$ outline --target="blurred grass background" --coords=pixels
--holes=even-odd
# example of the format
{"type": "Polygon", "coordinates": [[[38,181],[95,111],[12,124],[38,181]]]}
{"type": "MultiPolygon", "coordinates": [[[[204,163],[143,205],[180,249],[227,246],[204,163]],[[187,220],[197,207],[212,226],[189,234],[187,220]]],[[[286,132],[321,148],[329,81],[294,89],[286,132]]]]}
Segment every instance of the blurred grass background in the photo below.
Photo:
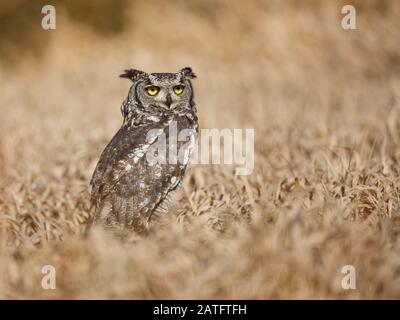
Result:
{"type": "Polygon", "coordinates": [[[2,114],[0,124],[0,298],[400,298],[399,230],[400,90],[399,84],[400,60],[400,3],[394,0],[330,1],[326,0],[182,1],[53,1],[57,14],[57,30],[44,31],[41,27],[41,8],[46,1],[19,1],[0,4],[0,103],[2,114]],[[123,241],[113,239],[99,230],[86,240],[79,237],[88,215],[88,182],[101,151],[122,123],[119,108],[131,83],[117,78],[123,69],[131,67],[150,71],[175,71],[190,65],[198,76],[194,83],[200,119],[202,128],[255,128],[255,170],[250,177],[237,177],[230,166],[195,166],[188,174],[184,188],[187,198],[162,219],[153,223],[150,233],[144,236],[134,234],[123,241]],[[41,266],[52,263],[58,271],[57,290],[47,291],[41,288],[41,266]],[[357,290],[344,291],[341,287],[341,266],[353,264],[357,271],[357,290]],[[344,4],[353,4],[357,11],[357,30],[342,30],[341,9],[344,4]]]}

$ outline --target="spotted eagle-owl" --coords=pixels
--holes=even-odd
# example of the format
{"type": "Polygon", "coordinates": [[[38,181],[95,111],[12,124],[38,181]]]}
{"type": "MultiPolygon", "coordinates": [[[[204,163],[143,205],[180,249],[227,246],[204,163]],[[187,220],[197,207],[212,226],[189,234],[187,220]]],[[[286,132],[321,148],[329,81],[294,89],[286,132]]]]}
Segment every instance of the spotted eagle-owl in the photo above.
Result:
{"type": "Polygon", "coordinates": [[[198,119],[191,80],[196,77],[191,68],[187,67],[176,73],[148,73],[133,69],[126,70],[120,77],[127,78],[133,82],[128,94],[121,107],[123,118],[122,126],[103,151],[91,179],[91,206],[94,210],[89,227],[95,222],[101,221],[105,227],[124,229],[142,230],[146,229],[153,213],[165,210],[170,196],[175,191],[180,187],[198,131],[198,119]]]}

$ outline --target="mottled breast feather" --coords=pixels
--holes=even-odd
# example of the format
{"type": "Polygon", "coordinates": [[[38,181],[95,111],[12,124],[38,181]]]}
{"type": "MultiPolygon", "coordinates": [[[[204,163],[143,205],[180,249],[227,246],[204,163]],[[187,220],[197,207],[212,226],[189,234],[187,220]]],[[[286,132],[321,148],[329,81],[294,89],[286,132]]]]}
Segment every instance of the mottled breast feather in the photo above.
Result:
{"type": "MultiPolygon", "coordinates": [[[[168,164],[152,164],[147,161],[147,152],[150,146],[157,141],[157,138],[151,139],[145,139],[149,130],[156,129],[165,134],[166,140],[166,154],[169,154],[169,127],[172,122],[176,123],[178,132],[183,129],[193,129],[197,134],[197,124],[194,120],[198,117],[191,110],[190,115],[182,113],[160,119],[160,121],[147,123],[133,127],[129,121],[124,124],[106,147],[101,156],[91,180],[92,191],[91,196],[91,201],[96,213],[95,219],[103,218],[105,225],[111,227],[122,226],[139,230],[143,230],[152,213],[160,206],[169,193],[180,185],[187,167],[187,163],[168,164]],[[105,207],[105,216],[101,218],[101,212],[105,207]]],[[[177,141],[176,150],[182,150],[187,141],[177,141]]]]}

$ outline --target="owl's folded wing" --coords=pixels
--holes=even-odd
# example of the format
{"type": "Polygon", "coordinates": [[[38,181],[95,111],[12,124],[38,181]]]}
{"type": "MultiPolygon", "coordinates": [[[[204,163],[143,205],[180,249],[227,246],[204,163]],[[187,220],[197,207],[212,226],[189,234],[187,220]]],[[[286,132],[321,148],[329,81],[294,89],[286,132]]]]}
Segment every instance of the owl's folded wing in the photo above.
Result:
{"type": "MultiPolygon", "coordinates": [[[[152,179],[153,174],[155,178],[158,174],[163,175],[167,172],[155,172],[161,167],[157,166],[150,169],[146,162],[146,152],[150,146],[159,137],[153,134],[149,140],[148,130],[155,129],[161,134],[168,124],[164,124],[159,128],[155,128],[153,123],[132,130],[128,127],[123,126],[111,140],[102,153],[94,172],[90,183],[92,188],[91,195],[91,203],[92,207],[98,207],[111,192],[115,192],[127,197],[134,189],[134,183],[139,183],[144,180],[152,179]],[[146,173],[145,177],[141,178],[145,171],[146,169],[146,173]]],[[[136,187],[143,187],[141,185],[136,187]]]]}

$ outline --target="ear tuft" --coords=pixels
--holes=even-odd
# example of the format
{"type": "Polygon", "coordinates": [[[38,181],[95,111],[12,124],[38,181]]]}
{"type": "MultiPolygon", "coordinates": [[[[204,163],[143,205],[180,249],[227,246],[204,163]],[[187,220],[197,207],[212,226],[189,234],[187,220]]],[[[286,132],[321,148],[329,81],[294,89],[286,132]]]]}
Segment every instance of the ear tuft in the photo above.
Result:
{"type": "Polygon", "coordinates": [[[134,69],[125,69],[123,74],[120,74],[119,77],[124,78],[130,79],[133,82],[135,82],[139,80],[144,80],[148,79],[148,75],[146,72],[134,69]]]}
{"type": "Polygon", "coordinates": [[[196,78],[197,76],[195,75],[190,67],[186,67],[182,69],[181,69],[180,73],[185,77],[192,79],[196,78]]]}

